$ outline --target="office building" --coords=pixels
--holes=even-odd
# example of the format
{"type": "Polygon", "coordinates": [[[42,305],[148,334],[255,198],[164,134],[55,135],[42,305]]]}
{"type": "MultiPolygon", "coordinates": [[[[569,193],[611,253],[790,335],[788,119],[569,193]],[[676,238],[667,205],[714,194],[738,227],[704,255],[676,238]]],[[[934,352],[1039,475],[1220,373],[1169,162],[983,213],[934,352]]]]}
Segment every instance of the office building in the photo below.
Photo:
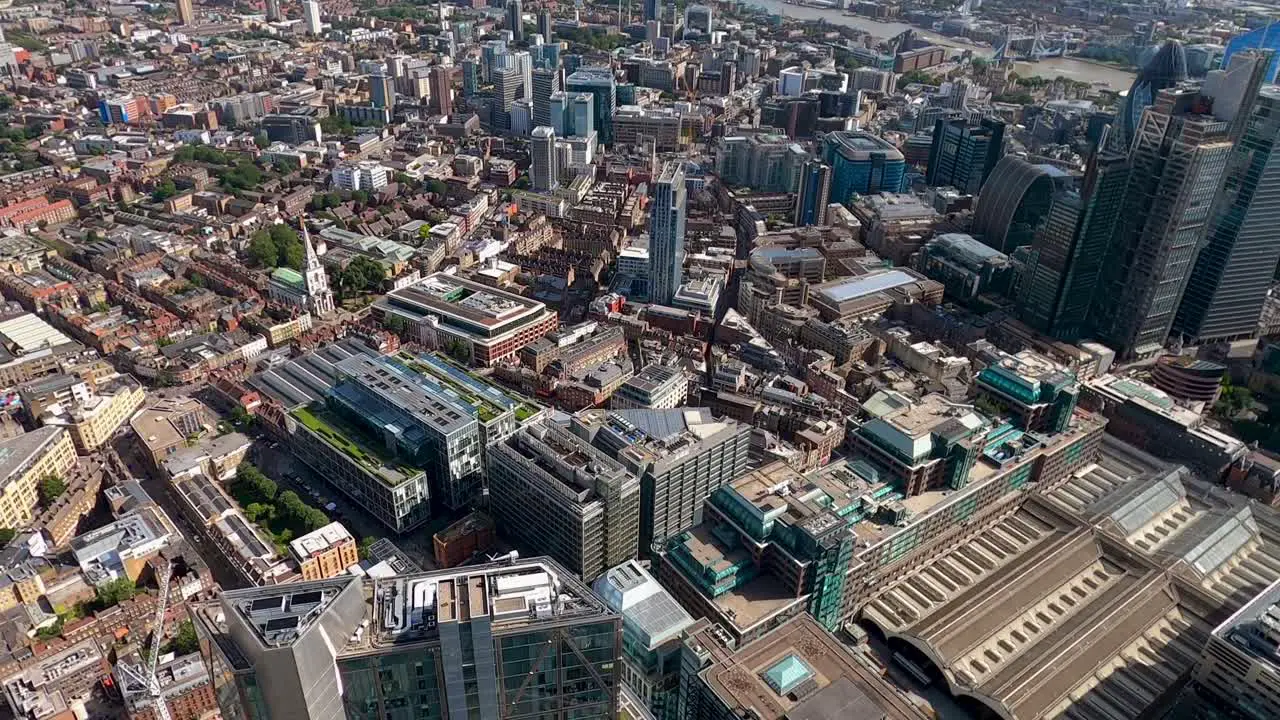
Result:
{"type": "Polygon", "coordinates": [[[1161,91],[1152,106],[1146,110],[1129,150],[1130,171],[1117,227],[1105,259],[1093,309],[1095,336],[1125,359],[1150,356],[1160,350],[1167,339],[1198,252],[1210,224],[1210,208],[1220,187],[1232,146],[1228,133],[1229,124],[1205,113],[1210,107],[1198,88],[1181,88],[1161,91]]]}
{"type": "Polygon", "coordinates": [[[553,128],[545,126],[540,126],[533,129],[530,145],[531,166],[530,170],[532,189],[536,192],[546,193],[555,190],[559,184],[559,170],[556,152],[556,136],[553,128]]]}
{"type": "Polygon", "coordinates": [[[189,26],[194,25],[195,21],[194,8],[193,0],[177,0],[177,11],[179,23],[184,26],[189,26]]]}
{"type": "Polygon", "coordinates": [[[728,641],[720,627],[704,619],[686,632],[678,702],[686,717],[701,720],[732,720],[748,713],[757,720],[789,720],[827,718],[894,720],[924,720],[928,717],[907,694],[880,673],[859,661],[834,635],[803,613],[750,643],[736,644],[728,641]]]}
{"type": "Polygon", "coordinates": [[[978,400],[977,407],[989,416],[1010,418],[1021,431],[1048,435],[1065,432],[1074,413],[1079,395],[1079,382],[1071,370],[1032,350],[1024,350],[1014,355],[998,351],[994,358],[985,358],[989,363],[975,377],[974,386],[978,400]]]}
{"type": "Polygon", "coordinates": [[[1136,136],[1146,109],[1154,104],[1160,91],[1173,88],[1187,79],[1187,64],[1185,50],[1179,41],[1170,39],[1166,42],[1137,75],[1124,99],[1109,139],[1110,147],[1119,152],[1127,153],[1136,136]]]}
{"type": "Polygon", "coordinates": [[[292,410],[293,443],[298,457],[394,531],[404,532],[429,520],[431,499],[446,507],[456,509],[468,504],[480,489],[482,449],[476,409],[441,391],[440,386],[396,359],[355,355],[335,364],[340,379],[320,402],[292,410]]]}
{"type": "Polygon", "coordinates": [[[704,501],[716,489],[746,471],[751,427],[731,419],[714,417],[709,409],[685,407],[665,410],[586,410],[573,417],[570,430],[617,460],[641,481],[640,550],[644,554],[661,549],[668,538],[701,521],[704,501]]]}
{"type": "Polygon", "coordinates": [[[429,83],[433,106],[439,114],[449,116],[453,111],[453,91],[452,68],[438,65],[431,67],[429,74],[429,83]]]}
{"type": "Polygon", "coordinates": [[[1221,68],[1229,67],[1235,55],[1246,51],[1267,50],[1272,51],[1263,75],[1263,83],[1274,84],[1280,64],[1280,28],[1275,21],[1266,21],[1230,39],[1227,43],[1221,61],[1221,68]]]}
{"type": "MultiPolygon", "coordinates": [[[[535,127],[548,126],[555,128],[552,117],[551,96],[560,91],[560,71],[556,68],[532,69],[532,121],[535,127]]],[[[566,136],[561,133],[557,131],[557,135],[566,136]]]]}
{"type": "Polygon", "coordinates": [[[1232,716],[1257,720],[1280,716],[1280,581],[1275,581],[1210,632],[1194,673],[1196,689],[1220,709],[1232,716]]]}
{"type": "Polygon", "coordinates": [[[816,159],[810,159],[802,167],[793,221],[794,225],[801,227],[827,224],[827,209],[830,198],[832,170],[830,166],[816,159]]]}
{"type": "Polygon", "coordinates": [[[947,296],[955,300],[968,301],[973,300],[986,293],[999,295],[1008,291],[1012,285],[1015,272],[1013,263],[1008,256],[989,247],[965,233],[942,233],[929,240],[914,256],[914,268],[922,274],[943,284],[947,296]]]}
{"type": "Polygon", "coordinates": [[[1186,406],[1156,387],[1136,379],[1107,374],[1089,379],[1083,384],[1080,396],[1080,406],[1108,419],[1107,432],[1147,452],[1156,453],[1170,461],[1184,464],[1207,478],[1220,478],[1228,467],[1245,456],[1248,448],[1244,442],[1206,422],[1201,413],[1186,406]]]}
{"type": "Polygon", "coordinates": [[[985,436],[989,426],[986,419],[966,406],[957,406],[938,395],[927,395],[918,402],[893,390],[881,390],[867,400],[863,408],[868,418],[852,433],[851,442],[867,460],[881,472],[881,476],[908,498],[931,490],[962,489],[969,480],[970,472],[985,446],[985,436]]]}
{"type": "Polygon", "coordinates": [[[1074,343],[1090,334],[1090,311],[1098,285],[1108,247],[1114,234],[1128,179],[1129,166],[1125,155],[1101,150],[1091,157],[1080,190],[1060,190],[1054,194],[1045,220],[1034,234],[1027,266],[1022,275],[1017,310],[1022,321],[1038,331],[1060,340],[1074,343]]]}
{"type": "Polygon", "coordinates": [[[684,32],[686,36],[691,34],[709,37],[713,28],[714,18],[714,12],[712,8],[706,5],[690,4],[685,8],[684,25],[684,32]]]}
{"type": "Polygon", "coordinates": [[[270,114],[263,117],[261,123],[261,130],[266,133],[269,140],[273,142],[283,142],[293,145],[299,145],[310,142],[315,143],[321,142],[322,136],[319,122],[314,116],[298,114],[270,114]]]}
{"type": "Polygon", "coordinates": [[[289,546],[290,555],[297,564],[303,580],[321,580],[336,577],[347,573],[348,568],[358,564],[360,559],[355,539],[340,522],[334,521],[325,526],[290,541],[289,546]]]}
{"type": "Polygon", "coordinates": [[[681,368],[664,365],[653,364],[646,367],[619,387],[610,398],[611,406],[615,410],[638,409],[668,409],[682,406],[685,402],[688,391],[688,380],[681,368]]]}
{"type": "MultiPolygon", "coordinates": [[[[127,375],[121,375],[114,378],[98,380],[97,389],[65,400],[48,404],[37,414],[33,413],[40,425],[65,428],[69,432],[78,452],[82,454],[90,454],[108,442],[112,436],[139,408],[145,400],[145,391],[135,379],[127,375]]],[[[24,385],[19,388],[20,392],[31,385],[24,385]]]]}
{"type": "Polygon", "coordinates": [[[831,166],[832,174],[830,200],[848,205],[855,194],[863,195],[884,192],[897,193],[903,189],[905,180],[905,160],[901,153],[886,141],[870,133],[857,131],[828,133],[822,140],[824,160],[831,166]]]}
{"type": "Polygon", "coordinates": [[[975,124],[961,119],[951,120],[940,118],[935,122],[925,182],[931,186],[951,186],[966,194],[977,195],[1003,153],[1004,123],[998,119],[984,118],[975,124]]]}
{"type": "Polygon", "coordinates": [[[146,99],[132,95],[126,95],[100,99],[98,104],[99,116],[104,124],[109,125],[114,123],[127,124],[135,124],[141,121],[149,112],[146,99]]]}
{"type": "MultiPolygon", "coordinates": [[[[589,93],[593,99],[592,113],[594,121],[594,128],[598,134],[598,141],[603,145],[612,145],[614,141],[613,116],[617,106],[616,85],[612,70],[606,67],[590,67],[579,69],[568,75],[565,81],[565,90],[570,93],[589,93]]],[[[575,125],[575,134],[583,134],[585,130],[575,125]]]]}
{"type": "MultiPolygon", "coordinates": [[[[1246,339],[1256,336],[1260,316],[1280,258],[1280,243],[1275,242],[1275,223],[1280,215],[1280,118],[1280,90],[1273,86],[1263,88],[1238,111],[1249,115],[1240,138],[1235,141],[1216,201],[1207,241],[1199,252],[1173,323],[1173,332],[1192,345],[1246,339]]],[[[1262,73],[1269,58],[1237,53],[1235,61],[1257,60],[1249,69],[1262,73]]],[[[1223,117],[1220,108],[1215,104],[1214,116],[1223,117]]]]}
{"type": "Polygon", "coordinates": [[[534,127],[532,123],[533,113],[532,103],[527,100],[516,100],[512,105],[509,114],[509,130],[511,135],[521,137],[529,137],[534,127]]]}
{"type": "Polygon", "coordinates": [[[395,78],[389,75],[381,74],[369,75],[370,97],[373,107],[378,108],[394,108],[396,96],[395,83],[395,78]]]}
{"type": "Polygon", "coordinates": [[[589,583],[614,565],[630,560],[637,554],[640,513],[640,481],[634,474],[583,439],[552,423],[528,424],[489,451],[488,474],[490,509],[504,536],[519,547],[544,552],[589,583]]]}
{"type": "Polygon", "coordinates": [[[15,528],[26,527],[34,517],[38,502],[37,487],[43,478],[50,475],[66,480],[76,465],[76,452],[70,434],[60,426],[41,427],[13,438],[0,441],[0,527],[15,528]]]}
{"type": "Polygon", "coordinates": [[[785,136],[773,133],[757,133],[748,135],[738,135],[720,138],[716,147],[716,172],[725,182],[746,187],[761,192],[798,192],[803,166],[813,157],[803,147],[785,136]]]}
{"type": "Polygon", "coordinates": [[[508,53],[507,57],[512,67],[516,68],[519,79],[518,98],[531,102],[533,97],[532,74],[534,67],[532,56],[528,51],[520,51],[508,53]]]}
{"type": "Polygon", "coordinates": [[[407,322],[410,337],[432,350],[447,350],[454,356],[464,353],[475,366],[490,367],[516,354],[518,350],[558,327],[558,316],[541,302],[446,273],[434,273],[413,284],[393,290],[375,303],[373,313],[385,322],[388,317],[398,317],[407,322]]]}
{"type": "Polygon", "coordinates": [[[1055,192],[1066,184],[1069,178],[1064,172],[1051,165],[1033,164],[1015,156],[1005,156],[998,161],[975,207],[971,232],[986,245],[1007,255],[1020,247],[1032,244],[1036,232],[1047,217],[1055,192]]]}
{"type": "Polygon", "coordinates": [[[507,29],[511,32],[513,44],[523,44],[525,40],[523,18],[522,4],[521,0],[507,0],[505,7],[507,29]]]}
{"type": "Polygon", "coordinates": [[[493,79],[493,70],[502,67],[509,67],[510,60],[508,56],[507,43],[503,40],[492,40],[481,43],[482,79],[490,83],[493,79]]]}
{"type": "Polygon", "coordinates": [[[500,718],[562,713],[543,709],[573,706],[573,715],[588,720],[614,720],[618,717],[621,620],[574,575],[547,557],[401,575],[379,580],[351,577],[223,592],[217,602],[194,606],[192,614],[223,714],[223,718],[321,720],[344,718],[500,718]]]}
{"type": "Polygon", "coordinates": [[[554,42],[553,35],[553,18],[550,10],[543,9],[538,13],[537,20],[537,30],[541,37],[544,44],[549,45],[554,42]]]}
{"type": "Polygon", "coordinates": [[[282,10],[282,0],[267,0],[266,5],[266,13],[268,22],[278,22],[284,20],[285,16],[282,10]]]}
{"type": "Polygon", "coordinates": [[[314,36],[320,35],[322,31],[321,16],[321,7],[318,0],[304,0],[303,5],[303,16],[307,33],[314,36]]]}
{"type": "Polygon", "coordinates": [[[644,15],[643,19],[646,21],[661,21],[661,15],[662,9],[660,0],[644,0],[644,15]]]}
{"type": "Polygon", "coordinates": [[[148,562],[180,536],[177,529],[162,509],[154,504],[123,515],[114,521],[73,538],[70,543],[70,555],[90,585],[97,587],[122,579],[137,583],[148,569],[148,562]]]}
{"type": "Polygon", "coordinates": [[[492,108],[491,125],[495,131],[504,131],[510,129],[510,115],[514,103],[521,86],[521,81],[516,68],[494,68],[492,73],[494,88],[494,102],[492,108]]]}
{"type": "Polygon", "coordinates": [[[468,58],[463,60],[461,64],[462,80],[462,97],[469,98],[474,96],[479,88],[481,75],[481,63],[477,60],[473,58],[468,58]]]}
{"type": "Polygon", "coordinates": [[[593,582],[593,589],[612,610],[623,616],[623,654],[622,682],[658,720],[681,720],[679,701],[682,637],[696,623],[665,589],[636,560],[629,560],[611,569],[593,582]]]}
{"type": "Polygon", "coordinates": [[[650,263],[648,280],[650,301],[659,304],[669,304],[681,282],[684,259],[684,249],[687,206],[687,192],[683,163],[679,161],[667,161],[655,183],[650,220],[650,263]]]}

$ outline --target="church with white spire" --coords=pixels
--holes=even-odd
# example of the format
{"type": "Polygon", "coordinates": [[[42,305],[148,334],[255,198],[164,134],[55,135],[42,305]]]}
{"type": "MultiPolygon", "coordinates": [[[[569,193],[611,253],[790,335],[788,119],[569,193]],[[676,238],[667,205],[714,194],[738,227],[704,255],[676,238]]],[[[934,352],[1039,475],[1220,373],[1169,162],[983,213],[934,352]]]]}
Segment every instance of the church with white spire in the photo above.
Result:
{"type": "Polygon", "coordinates": [[[319,317],[327,317],[335,312],[333,295],[329,285],[327,275],[312,242],[304,220],[301,224],[301,235],[305,253],[304,266],[301,272],[283,266],[273,271],[268,288],[268,293],[271,300],[297,307],[319,317]]]}

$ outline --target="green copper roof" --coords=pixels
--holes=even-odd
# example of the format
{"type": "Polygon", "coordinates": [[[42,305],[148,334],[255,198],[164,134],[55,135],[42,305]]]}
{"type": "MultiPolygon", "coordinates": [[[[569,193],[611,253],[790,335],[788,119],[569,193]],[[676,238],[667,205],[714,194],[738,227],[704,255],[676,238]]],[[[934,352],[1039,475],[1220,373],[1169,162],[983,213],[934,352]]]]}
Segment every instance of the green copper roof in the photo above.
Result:
{"type": "Polygon", "coordinates": [[[290,268],[284,267],[276,268],[272,273],[272,279],[284,284],[290,285],[302,289],[305,287],[304,278],[300,273],[290,268]]]}

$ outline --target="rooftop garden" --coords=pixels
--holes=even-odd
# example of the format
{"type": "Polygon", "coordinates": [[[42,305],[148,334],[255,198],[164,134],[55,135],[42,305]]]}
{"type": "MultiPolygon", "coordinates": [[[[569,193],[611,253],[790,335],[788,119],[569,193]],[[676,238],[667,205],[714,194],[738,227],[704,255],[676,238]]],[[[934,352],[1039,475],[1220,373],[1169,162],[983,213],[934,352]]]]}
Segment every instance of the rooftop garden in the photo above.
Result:
{"type": "MultiPolygon", "coordinates": [[[[432,368],[414,358],[410,353],[401,352],[398,357],[408,368],[422,375],[430,377],[441,384],[446,386],[462,399],[476,409],[478,418],[482,423],[487,423],[497,418],[505,412],[505,408],[500,406],[450,377],[439,373],[432,368]]],[[[470,373],[466,368],[454,366],[460,371],[470,373]]],[[[517,418],[519,412],[517,407],[517,418]]]]}
{"type": "Polygon", "coordinates": [[[336,449],[343,453],[374,474],[379,476],[389,484],[396,485],[410,476],[416,475],[420,470],[404,463],[383,449],[371,443],[360,442],[363,436],[361,431],[319,407],[311,406],[297,409],[291,414],[301,423],[336,449]],[[386,470],[394,470],[396,474],[391,474],[386,470]]]}

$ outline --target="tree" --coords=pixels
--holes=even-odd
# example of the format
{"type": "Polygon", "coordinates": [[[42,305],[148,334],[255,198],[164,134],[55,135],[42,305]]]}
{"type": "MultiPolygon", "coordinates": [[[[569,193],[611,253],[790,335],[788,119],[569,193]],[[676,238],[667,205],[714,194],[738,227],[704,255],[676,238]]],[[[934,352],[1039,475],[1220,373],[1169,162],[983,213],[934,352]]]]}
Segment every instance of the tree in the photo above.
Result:
{"type": "Polygon", "coordinates": [[[178,655],[186,655],[200,651],[199,639],[191,619],[182,622],[179,627],[178,632],[168,646],[168,651],[176,653],[178,655]]]}
{"type": "Polygon", "coordinates": [[[926,85],[931,85],[935,83],[934,78],[929,74],[920,70],[912,70],[902,74],[898,81],[899,85],[902,86],[913,83],[918,83],[926,85]]]}
{"type": "Polygon", "coordinates": [[[424,183],[426,190],[437,195],[442,196],[447,194],[448,186],[441,180],[433,178],[424,183]]]}
{"type": "Polygon", "coordinates": [[[177,194],[177,189],[173,179],[166,179],[158,184],[152,193],[152,197],[153,201],[159,202],[172,197],[177,194]]]}
{"type": "Polygon", "coordinates": [[[305,250],[301,241],[296,241],[281,247],[280,264],[299,271],[303,268],[305,260],[305,250]]]}
{"type": "Polygon", "coordinates": [[[270,233],[264,230],[258,230],[251,238],[247,252],[250,259],[255,265],[266,268],[273,268],[279,265],[281,252],[272,238],[270,233]]]}
{"type": "Polygon", "coordinates": [[[67,486],[64,480],[56,475],[49,474],[42,477],[38,482],[37,489],[38,501],[41,507],[49,507],[60,497],[66,492],[67,486]]]}
{"type": "Polygon", "coordinates": [[[237,403],[233,409],[231,414],[233,423],[238,426],[243,427],[251,427],[256,418],[253,414],[249,413],[243,405],[237,403]]]}
{"type": "Polygon", "coordinates": [[[366,560],[370,559],[370,547],[379,539],[373,536],[366,536],[361,539],[358,545],[358,555],[361,560],[366,560]]]}
{"type": "Polygon", "coordinates": [[[471,352],[467,343],[457,340],[450,340],[446,347],[446,353],[460,363],[466,364],[470,362],[471,358],[471,352]]]}
{"type": "Polygon", "coordinates": [[[0,528],[0,547],[8,545],[16,535],[17,531],[11,528],[0,528]]]}
{"type": "Polygon", "coordinates": [[[270,140],[266,132],[260,131],[254,135],[254,144],[260,149],[266,149],[270,144],[270,140]]]}
{"type": "Polygon", "coordinates": [[[361,205],[366,205],[369,200],[369,195],[366,191],[360,190],[356,190],[351,193],[351,199],[355,202],[361,205]]]}
{"type": "Polygon", "coordinates": [[[208,281],[203,275],[197,272],[193,272],[189,279],[191,285],[198,288],[203,288],[207,287],[208,281]]]}
{"type": "Polygon", "coordinates": [[[234,481],[230,488],[235,499],[244,506],[254,503],[268,504],[275,500],[279,491],[278,486],[274,481],[264,475],[260,470],[250,463],[242,463],[239,467],[234,481]]]}
{"type": "Polygon", "coordinates": [[[135,596],[138,591],[133,581],[126,577],[122,577],[98,587],[96,591],[95,608],[99,610],[112,607],[135,596]]]}

